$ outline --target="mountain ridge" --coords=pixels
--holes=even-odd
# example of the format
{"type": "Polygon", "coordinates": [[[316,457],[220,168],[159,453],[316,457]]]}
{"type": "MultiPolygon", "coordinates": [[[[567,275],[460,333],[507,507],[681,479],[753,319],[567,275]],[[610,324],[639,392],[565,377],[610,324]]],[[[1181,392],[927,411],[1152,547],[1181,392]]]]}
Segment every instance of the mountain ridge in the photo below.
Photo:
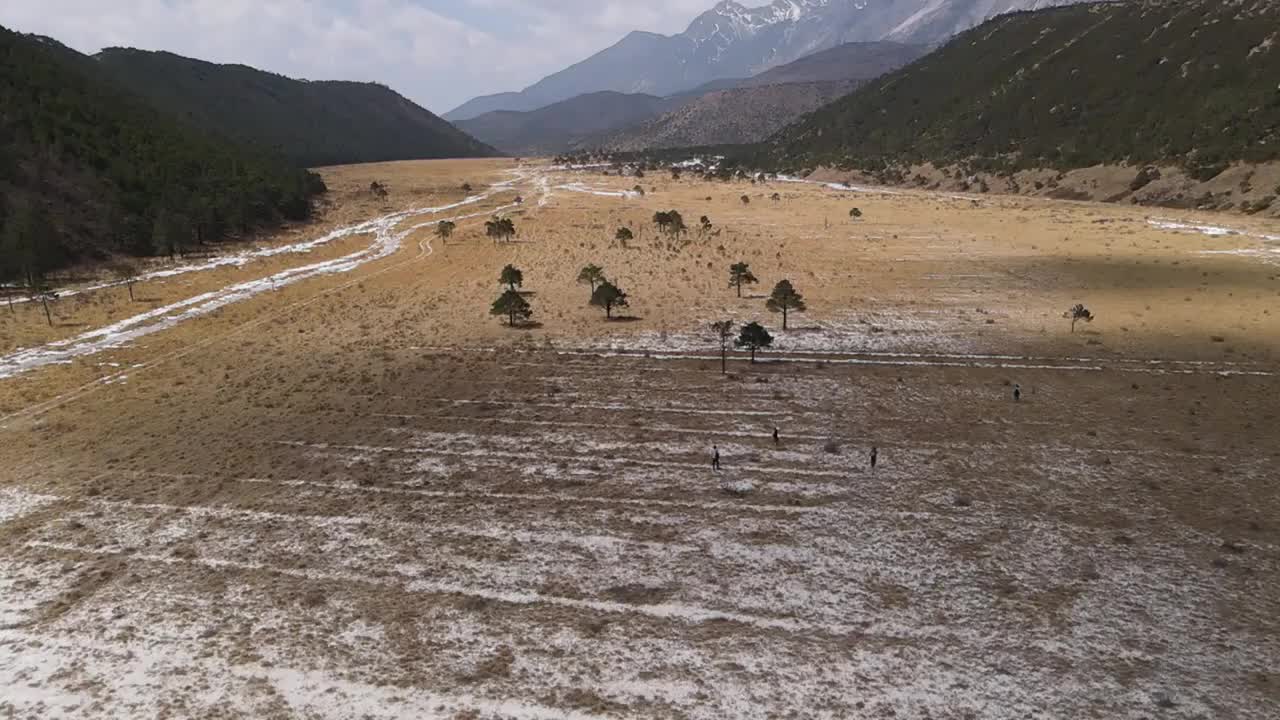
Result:
{"type": "Polygon", "coordinates": [[[219,64],[166,52],[114,47],[105,49],[91,57],[117,81],[160,109],[191,124],[235,141],[277,152],[304,167],[396,160],[497,155],[497,150],[478,141],[383,84],[324,80],[301,80],[239,64],[219,64]]]}
{"type": "Polygon", "coordinates": [[[959,162],[978,170],[1019,170],[1038,167],[1070,169],[1099,164],[1170,163],[1187,166],[1195,174],[1210,175],[1236,160],[1258,162],[1280,160],[1280,55],[1275,27],[1280,26],[1280,4],[1271,0],[1182,0],[1092,4],[1004,15],[966,33],[917,62],[869,84],[778,133],[767,145],[773,163],[794,168],[826,166],[876,170],[925,162],[940,166],[959,162]]]}

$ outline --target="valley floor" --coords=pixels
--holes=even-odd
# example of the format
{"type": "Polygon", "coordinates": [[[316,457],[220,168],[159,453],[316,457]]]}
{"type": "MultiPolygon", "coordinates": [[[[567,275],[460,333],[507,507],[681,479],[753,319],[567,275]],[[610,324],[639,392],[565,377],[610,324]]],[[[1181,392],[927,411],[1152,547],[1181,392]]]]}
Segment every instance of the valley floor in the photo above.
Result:
{"type": "Polygon", "coordinates": [[[136,304],[109,288],[50,330],[34,308],[18,308],[0,331],[0,571],[0,715],[16,717],[475,718],[1268,718],[1280,713],[1280,553],[1276,379],[1280,371],[1280,229],[1262,220],[1022,198],[644,178],[635,180],[497,161],[359,166],[325,170],[338,207],[317,234],[369,222],[327,249],[144,282],[136,304]],[[756,365],[735,353],[724,376],[709,322],[761,320],[778,338],[756,365]],[[538,326],[509,330],[487,314],[503,264],[520,266],[538,326]],[[626,321],[606,322],[575,277],[591,261],[633,296],[626,321]],[[762,297],[785,276],[810,306],[783,331],[762,297]],[[652,213],[676,208],[691,227],[705,214],[715,229],[672,239],[654,232],[652,213]],[[195,315],[170,305],[246,283],[257,288],[195,315]],[[511,244],[484,238],[483,219],[506,207],[520,234],[511,244]],[[743,259],[762,280],[739,299],[727,286],[727,265],[743,259]],[[128,328],[164,326],[104,343],[82,335],[149,313],[128,328]],[[1062,311],[1083,301],[1098,318],[1072,330],[1062,311]],[[393,188],[385,204],[361,194],[375,178],[393,188]],[[460,218],[453,238],[431,234],[442,217],[460,218]],[[299,277],[264,288],[262,280],[285,271],[299,277]],[[613,239],[619,225],[635,230],[626,245],[613,239]]]}

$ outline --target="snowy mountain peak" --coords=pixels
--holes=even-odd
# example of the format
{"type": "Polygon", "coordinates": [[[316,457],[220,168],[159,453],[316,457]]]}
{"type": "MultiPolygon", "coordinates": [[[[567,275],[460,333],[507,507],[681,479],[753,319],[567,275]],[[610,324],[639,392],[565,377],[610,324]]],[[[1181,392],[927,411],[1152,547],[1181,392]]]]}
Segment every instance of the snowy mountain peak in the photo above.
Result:
{"type": "Polygon", "coordinates": [[[661,95],[683,91],[718,79],[747,77],[845,43],[887,40],[911,44],[934,44],[1000,13],[1041,8],[1084,0],[771,0],[722,0],[696,18],[685,32],[672,36],[632,33],[621,42],[520,92],[516,99],[498,95],[447,114],[452,121],[474,117],[477,109],[534,109],[584,93],[606,90],[628,93],[641,92],[661,95]]]}

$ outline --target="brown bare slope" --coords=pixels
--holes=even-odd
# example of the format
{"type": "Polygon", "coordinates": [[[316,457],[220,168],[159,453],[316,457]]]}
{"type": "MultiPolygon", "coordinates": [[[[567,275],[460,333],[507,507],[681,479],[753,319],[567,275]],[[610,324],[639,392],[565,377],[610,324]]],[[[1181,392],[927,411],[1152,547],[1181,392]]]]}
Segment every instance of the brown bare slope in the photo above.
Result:
{"type": "Polygon", "coordinates": [[[740,87],[753,87],[775,84],[792,83],[835,82],[860,79],[872,79],[902,67],[925,55],[929,51],[927,45],[886,42],[851,42],[807,56],[788,64],[768,70],[741,82],[740,87]]]}
{"type": "Polygon", "coordinates": [[[581,147],[601,147],[618,151],[636,151],[653,148],[752,143],[761,141],[800,117],[814,111],[852,91],[859,85],[859,81],[780,84],[724,90],[709,93],[686,105],[650,121],[582,143],[581,147]]]}
{"type": "Polygon", "coordinates": [[[693,102],[675,109],[663,116],[580,145],[627,151],[697,145],[737,144],[761,141],[790,123],[851,92],[861,84],[913,62],[927,52],[926,46],[886,42],[846,43],[770,70],[743,81],[738,88],[707,93],[693,102]]]}

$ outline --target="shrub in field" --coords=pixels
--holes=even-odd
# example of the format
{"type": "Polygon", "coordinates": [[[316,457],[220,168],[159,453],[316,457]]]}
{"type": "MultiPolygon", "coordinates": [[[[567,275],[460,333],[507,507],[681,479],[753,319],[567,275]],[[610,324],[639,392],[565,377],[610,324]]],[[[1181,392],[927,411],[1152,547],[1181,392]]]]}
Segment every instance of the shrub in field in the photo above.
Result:
{"type": "Polygon", "coordinates": [[[1092,322],[1095,316],[1082,304],[1077,304],[1063,315],[1071,320],[1071,330],[1073,334],[1077,322],[1082,320],[1086,322],[1092,322]]]}
{"type": "Polygon", "coordinates": [[[731,320],[725,320],[712,323],[711,327],[719,340],[722,363],[722,374],[727,373],[727,351],[733,335],[733,324],[731,320]]]}
{"type": "Polygon", "coordinates": [[[117,280],[126,284],[131,301],[135,300],[134,295],[133,287],[139,276],[139,271],[137,265],[132,262],[125,260],[115,262],[111,265],[110,270],[112,274],[117,280]]]}

